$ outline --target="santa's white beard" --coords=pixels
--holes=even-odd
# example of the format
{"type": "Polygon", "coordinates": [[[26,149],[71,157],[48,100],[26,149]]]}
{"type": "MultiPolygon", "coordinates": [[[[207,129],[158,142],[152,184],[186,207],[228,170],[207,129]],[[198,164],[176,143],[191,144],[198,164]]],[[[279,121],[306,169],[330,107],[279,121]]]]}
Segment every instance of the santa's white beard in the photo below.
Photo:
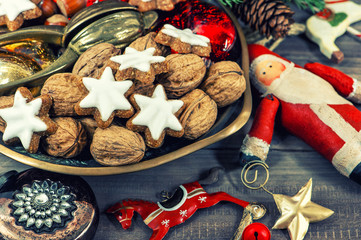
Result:
{"type": "Polygon", "coordinates": [[[275,80],[267,89],[267,94],[272,93],[278,98],[282,100],[290,103],[299,104],[352,104],[337,93],[330,83],[321,78],[314,74],[304,69],[295,67],[292,65],[286,67],[286,70],[281,74],[280,78],[275,80]]]}

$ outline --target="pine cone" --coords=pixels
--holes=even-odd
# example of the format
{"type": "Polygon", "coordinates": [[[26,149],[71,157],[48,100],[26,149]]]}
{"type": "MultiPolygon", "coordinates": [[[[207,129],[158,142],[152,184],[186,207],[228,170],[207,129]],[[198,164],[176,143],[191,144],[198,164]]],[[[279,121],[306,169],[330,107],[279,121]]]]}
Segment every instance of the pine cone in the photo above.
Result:
{"type": "Polygon", "coordinates": [[[295,22],[294,21],[291,16],[295,13],[281,0],[244,0],[244,2],[239,4],[233,4],[232,10],[245,24],[250,26],[254,30],[259,30],[260,33],[268,38],[272,35],[276,40],[280,37],[285,37],[290,29],[290,25],[295,22]]]}

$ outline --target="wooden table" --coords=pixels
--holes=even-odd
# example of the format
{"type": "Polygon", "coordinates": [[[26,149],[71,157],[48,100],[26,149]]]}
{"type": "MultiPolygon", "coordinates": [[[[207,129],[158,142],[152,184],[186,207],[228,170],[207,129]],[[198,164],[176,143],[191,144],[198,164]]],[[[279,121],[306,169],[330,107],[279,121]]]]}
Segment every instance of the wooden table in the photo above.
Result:
{"type": "MultiPolygon", "coordinates": [[[[261,190],[254,191],[243,186],[240,180],[241,169],[238,163],[239,148],[245,135],[249,131],[251,120],[238,132],[222,141],[208,147],[164,165],[144,171],[120,175],[97,177],[84,177],[95,191],[101,214],[100,222],[95,240],[148,239],[152,232],[143,222],[139,215],[134,216],[132,228],[125,230],[119,225],[110,221],[104,211],[111,205],[120,200],[130,198],[158,201],[157,193],[163,190],[171,191],[181,184],[197,180],[213,167],[220,166],[224,167],[225,171],[218,183],[204,187],[209,192],[224,191],[238,198],[248,201],[255,201],[264,204],[268,210],[267,215],[260,221],[271,228],[280,215],[271,195],[261,190]]],[[[280,125],[276,124],[275,132],[267,162],[270,168],[270,177],[267,187],[271,192],[293,196],[311,177],[313,181],[312,201],[335,211],[334,215],[324,221],[310,224],[305,240],[328,239],[361,239],[361,225],[360,221],[361,213],[361,187],[357,184],[339,174],[330,163],[300,140],[284,131],[280,125]]],[[[199,210],[187,222],[170,230],[164,239],[193,240],[201,239],[212,240],[231,239],[242,217],[242,208],[232,203],[220,203],[211,208],[199,210]]],[[[361,43],[353,38],[346,34],[337,40],[337,44],[345,54],[345,60],[340,64],[333,64],[321,54],[316,45],[308,40],[304,35],[286,38],[275,51],[276,52],[302,66],[309,61],[320,62],[341,70],[355,78],[361,80],[361,43]]],[[[29,168],[0,154],[0,173],[13,169],[20,171],[29,168]]],[[[290,239],[287,230],[271,230],[272,238],[277,240],[290,239]]],[[[309,14],[298,10],[294,18],[299,22],[305,21],[309,14]]],[[[353,26],[361,31],[361,22],[353,26]]],[[[361,3],[361,0],[355,1],[361,3]]]]}

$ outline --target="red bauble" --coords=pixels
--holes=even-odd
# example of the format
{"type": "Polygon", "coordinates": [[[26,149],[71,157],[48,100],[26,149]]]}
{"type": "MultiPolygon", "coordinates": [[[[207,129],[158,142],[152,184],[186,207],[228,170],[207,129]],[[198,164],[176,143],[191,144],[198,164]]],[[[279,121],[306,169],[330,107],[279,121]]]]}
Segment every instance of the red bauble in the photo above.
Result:
{"type": "Polygon", "coordinates": [[[242,240],[270,240],[271,238],[271,234],[269,229],[264,224],[256,222],[251,224],[246,227],[242,235],[242,240]]]}
{"type": "Polygon", "coordinates": [[[229,53],[236,41],[236,31],[232,21],[228,15],[217,7],[208,3],[196,0],[178,3],[175,8],[175,9],[169,12],[162,12],[160,23],[158,27],[163,26],[166,22],[180,29],[190,28],[195,33],[208,37],[210,40],[212,49],[211,60],[215,61],[224,60],[229,56],[229,53]]]}

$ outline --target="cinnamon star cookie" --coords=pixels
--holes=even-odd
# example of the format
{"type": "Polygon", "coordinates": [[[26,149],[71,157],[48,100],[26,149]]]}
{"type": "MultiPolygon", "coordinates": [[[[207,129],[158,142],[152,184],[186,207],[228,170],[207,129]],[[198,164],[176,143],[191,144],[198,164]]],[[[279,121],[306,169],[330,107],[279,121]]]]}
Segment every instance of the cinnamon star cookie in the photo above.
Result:
{"type": "Polygon", "coordinates": [[[179,53],[193,53],[199,56],[204,57],[209,57],[211,50],[210,39],[205,36],[193,33],[191,29],[188,28],[184,29],[178,29],[173,26],[169,24],[165,24],[159,32],[155,38],[156,42],[166,46],[170,46],[172,50],[173,50],[179,53]]]}
{"type": "Polygon", "coordinates": [[[98,126],[102,128],[107,128],[112,123],[114,116],[121,118],[127,118],[133,115],[134,110],[126,97],[130,95],[134,88],[132,88],[133,82],[129,80],[119,81],[115,81],[111,68],[107,66],[99,80],[94,78],[83,78],[81,86],[87,94],[75,106],[76,113],[80,115],[88,115],[93,114],[98,126]]]}
{"type": "Polygon", "coordinates": [[[31,153],[37,152],[41,136],[53,134],[56,131],[57,127],[56,123],[51,120],[48,115],[48,112],[52,103],[51,97],[48,95],[42,95],[34,99],[30,91],[24,87],[19,87],[14,96],[14,101],[13,106],[6,108],[0,109],[0,116],[5,122],[5,129],[0,129],[3,133],[3,140],[5,144],[9,144],[20,141],[26,150],[31,153]]]}
{"type": "Polygon", "coordinates": [[[183,109],[184,102],[180,100],[168,100],[164,90],[163,86],[159,84],[156,87],[151,97],[138,94],[132,95],[130,99],[138,112],[129,120],[127,122],[126,126],[131,130],[144,132],[147,146],[154,148],[159,148],[162,144],[166,133],[167,134],[174,137],[182,137],[184,130],[182,125],[179,121],[177,117],[183,109]]]}
{"type": "Polygon", "coordinates": [[[0,26],[6,25],[10,31],[14,31],[21,27],[24,21],[25,20],[34,19],[40,17],[42,13],[41,9],[37,5],[41,0],[0,0],[0,26]]]}

